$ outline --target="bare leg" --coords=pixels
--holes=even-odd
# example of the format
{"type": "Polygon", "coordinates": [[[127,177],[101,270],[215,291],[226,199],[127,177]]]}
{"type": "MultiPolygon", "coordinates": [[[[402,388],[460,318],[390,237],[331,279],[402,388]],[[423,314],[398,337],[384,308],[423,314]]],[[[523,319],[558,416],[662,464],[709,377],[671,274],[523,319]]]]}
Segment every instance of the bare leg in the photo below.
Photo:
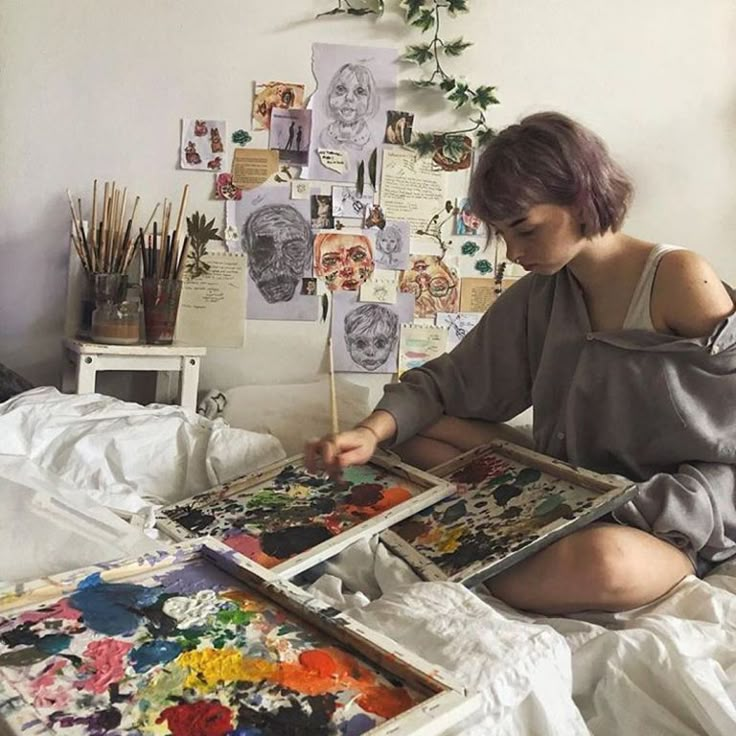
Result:
{"type": "Polygon", "coordinates": [[[515,607],[545,614],[563,614],[586,610],[621,611],[645,605],[665,594],[686,576],[693,573],[692,563],[684,553],[668,543],[638,529],[614,524],[598,523],[573,533],[489,580],[486,586],[494,596],[515,607]]]}
{"type": "Polygon", "coordinates": [[[396,448],[396,452],[404,461],[421,469],[429,469],[441,464],[468,450],[495,439],[506,440],[529,447],[530,443],[528,436],[519,430],[504,424],[496,424],[479,420],[463,419],[444,415],[442,418],[419,434],[396,448]]]}

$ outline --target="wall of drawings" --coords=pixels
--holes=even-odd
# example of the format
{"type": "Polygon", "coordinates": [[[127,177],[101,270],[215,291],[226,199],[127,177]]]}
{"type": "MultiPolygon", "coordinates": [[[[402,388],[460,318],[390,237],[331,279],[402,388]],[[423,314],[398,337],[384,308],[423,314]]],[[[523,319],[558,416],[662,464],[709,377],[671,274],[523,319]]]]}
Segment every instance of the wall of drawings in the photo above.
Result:
{"type": "Polygon", "coordinates": [[[421,116],[410,109],[411,98],[396,107],[401,68],[398,50],[379,46],[312,43],[310,75],[253,80],[248,125],[241,129],[242,120],[181,119],[180,167],[211,173],[214,198],[225,201],[224,240],[229,253],[247,256],[247,321],[324,323],[334,339],[337,372],[378,376],[381,383],[456,346],[503,290],[513,283],[512,265],[505,263],[498,243],[491,242],[465,196],[474,158],[467,156],[459,166],[440,155],[420,157],[408,146],[421,116]]]}

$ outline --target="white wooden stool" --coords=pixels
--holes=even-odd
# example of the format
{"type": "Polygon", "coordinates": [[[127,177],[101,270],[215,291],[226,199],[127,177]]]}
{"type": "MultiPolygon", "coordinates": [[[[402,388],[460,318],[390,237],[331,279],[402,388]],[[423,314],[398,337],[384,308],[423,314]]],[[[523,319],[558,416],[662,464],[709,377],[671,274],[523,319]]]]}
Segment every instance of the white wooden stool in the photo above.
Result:
{"type": "MultiPolygon", "coordinates": [[[[64,358],[64,373],[62,390],[80,394],[95,392],[97,371],[133,371],[178,372],[180,376],[177,403],[186,408],[196,411],[200,363],[201,359],[206,353],[207,348],[176,345],[109,345],[66,338],[63,342],[64,358]]],[[[156,388],[156,401],[163,401],[162,394],[167,385],[157,375],[156,388]]]]}

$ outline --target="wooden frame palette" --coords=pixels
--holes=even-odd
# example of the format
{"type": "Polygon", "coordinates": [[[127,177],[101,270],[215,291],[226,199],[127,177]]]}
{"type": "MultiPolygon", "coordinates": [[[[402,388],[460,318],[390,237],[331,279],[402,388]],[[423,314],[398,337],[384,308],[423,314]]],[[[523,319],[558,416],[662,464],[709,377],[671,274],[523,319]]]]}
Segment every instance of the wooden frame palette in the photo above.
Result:
{"type": "Polygon", "coordinates": [[[631,499],[637,489],[630,481],[581,469],[505,441],[495,441],[464,454],[431,470],[452,483],[456,489],[452,495],[392,527],[381,535],[381,540],[427,580],[446,580],[472,585],[491,577],[562,537],[603,516],[631,499]]]}
{"type": "Polygon", "coordinates": [[[345,469],[340,480],[332,480],[324,475],[308,473],[304,466],[304,455],[299,455],[159,510],[157,514],[157,528],[177,541],[211,535],[276,574],[291,577],[335,555],[357,539],[372,535],[444,498],[454,490],[449,483],[385,455],[377,455],[366,465],[345,469]]]}
{"type": "Polygon", "coordinates": [[[187,542],[132,560],[101,565],[0,591],[0,730],[13,736],[167,734],[174,736],[224,736],[228,734],[313,733],[393,736],[438,734],[471,714],[479,704],[478,695],[468,696],[445,672],[348,618],[216,540],[187,542]]]}

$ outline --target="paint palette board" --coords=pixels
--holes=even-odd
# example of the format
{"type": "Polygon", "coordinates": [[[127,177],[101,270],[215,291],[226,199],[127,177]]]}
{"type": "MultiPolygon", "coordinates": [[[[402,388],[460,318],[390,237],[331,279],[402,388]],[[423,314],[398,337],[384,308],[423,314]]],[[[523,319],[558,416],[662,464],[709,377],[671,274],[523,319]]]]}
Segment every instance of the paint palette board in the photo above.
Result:
{"type": "Polygon", "coordinates": [[[158,734],[172,736],[215,736],[282,733],[379,735],[438,734],[474,712],[479,703],[478,695],[469,696],[447,673],[340,613],[213,539],[183,543],[133,560],[106,564],[0,591],[0,731],[14,736],[158,734]]]}
{"type": "Polygon", "coordinates": [[[617,476],[608,476],[581,469],[505,441],[493,441],[433,469],[434,473],[449,480],[455,486],[455,492],[441,501],[392,527],[381,535],[382,542],[403,558],[425,579],[459,582],[471,586],[497,574],[555,541],[605,515],[632,498],[636,491],[634,484],[617,476]]]}
{"type": "Polygon", "coordinates": [[[377,454],[367,465],[345,469],[339,481],[306,471],[303,455],[295,456],[256,473],[245,476],[159,510],[156,527],[172,538],[179,541],[204,536],[212,536],[280,576],[292,577],[335,555],[357,539],[375,534],[423,509],[450,494],[453,488],[447,481],[406,465],[386,454],[377,454]]]}

